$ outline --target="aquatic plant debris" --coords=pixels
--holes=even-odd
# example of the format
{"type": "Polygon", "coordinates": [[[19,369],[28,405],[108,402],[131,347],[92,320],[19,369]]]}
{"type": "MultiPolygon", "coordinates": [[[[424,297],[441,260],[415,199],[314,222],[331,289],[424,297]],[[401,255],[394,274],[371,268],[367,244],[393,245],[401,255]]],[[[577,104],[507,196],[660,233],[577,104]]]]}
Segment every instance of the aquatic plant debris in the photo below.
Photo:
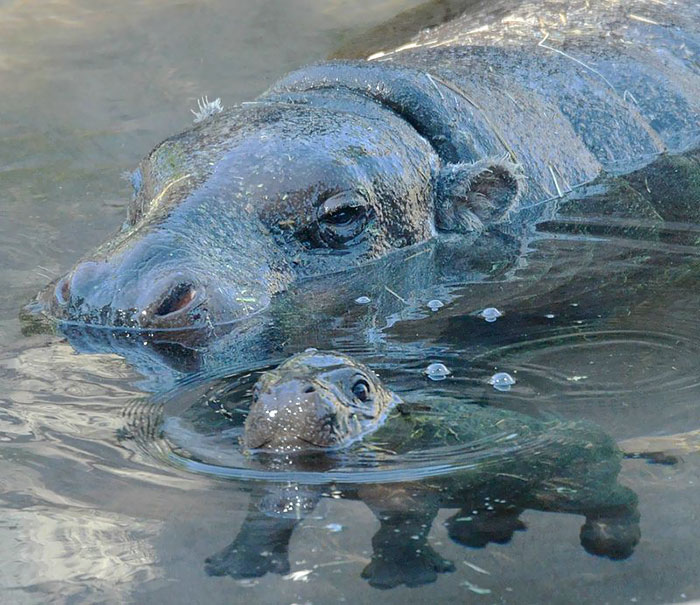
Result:
{"type": "Polygon", "coordinates": [[[515,379],[509,374],[504,372],[500,372],[495,374],[489,379],[488,384],[492,385],[496,390],[505,392],[510,390],[512,386],[516,383],[515,379]]]}
{"type": "Polygon", "coordinates": [[[480,587],[468,581],[463,581],[460,585],[467,587],[471,591],[477,594],[482,594],[482,595],[491,593],[490,589],[480,587]]]}
{"type": "MultiPolygon", "coordinates": [[[[464,561],[465,566],[466,565],[475,571],[486,575],[490,575],[492,574],[488,571],[474,564],[467,561],[464,561]]],[[[497,501],[499,500],[494,500],[497,501]]]]}
{"type": "Polygon", "coordinates": [[[503,316],[503,313],[498,309],[494,307],[489,307],[482,310],[478,315],[478,316],[483,318],[486,321],[490,323],[495,322],[499,318],[503,316]]]}
{"type": "Polygon", "coordinates": [[[314,570],[308,569],[306,570],[301,570],[290,573],[282,577],[286,580],[291,580],[295,582],[301,581],[304,582],[308,582],[308,577],[312,572],[314,570]]]}
{"type": "Polygon", "coordinates": [[[430,379],[436,381],[444,380],[446,378],[451,375],[451,371],[442,363],[436,362],[437,363],[432,363],[424,370],[424,374],[430,379]]]}
{"type": "Polygon", "coordinates": [[[220,97],[210,102],[207,96],[203,96],[197,100],[197,109],[192,109],[190,110],[195,117],[193,121],[195,124],[200,123],[212,116],[222,112],[223,111],[223,107],[220,97]]]}

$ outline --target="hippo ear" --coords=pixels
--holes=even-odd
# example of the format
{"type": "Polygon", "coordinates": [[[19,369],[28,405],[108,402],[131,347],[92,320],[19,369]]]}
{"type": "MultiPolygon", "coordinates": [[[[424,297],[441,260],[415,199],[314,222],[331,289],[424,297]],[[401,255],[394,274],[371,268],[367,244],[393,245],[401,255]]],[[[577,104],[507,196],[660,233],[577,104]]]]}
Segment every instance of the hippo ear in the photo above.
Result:
{"type": "Polygon", "coordinates": [[[465,233],[482,230],[495,223],[503,222],[516,207],[521,197],[524,186],[524,178],[520,165],[502,160],[485,159],[474,163],[447,164],[440,172],[436,194],[436,225],[441,230],[465,233]]]}

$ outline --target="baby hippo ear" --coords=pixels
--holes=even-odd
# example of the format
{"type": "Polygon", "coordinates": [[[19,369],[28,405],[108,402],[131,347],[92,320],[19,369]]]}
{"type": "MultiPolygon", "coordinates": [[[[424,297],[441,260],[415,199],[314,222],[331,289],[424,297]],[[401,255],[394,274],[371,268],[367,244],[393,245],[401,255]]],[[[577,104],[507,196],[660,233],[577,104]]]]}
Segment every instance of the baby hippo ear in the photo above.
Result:
{"type": "Polygon", "coordinates": [[[519,202],[524,188],[524,178],[522,170],[518,164],[502,160],[485,159],[472,164],[466,163],[448,164],[440,171],[436,193],[436,226],[442,230],[464,233],[483,230],[492,224],[504,221],[519,202]]]}

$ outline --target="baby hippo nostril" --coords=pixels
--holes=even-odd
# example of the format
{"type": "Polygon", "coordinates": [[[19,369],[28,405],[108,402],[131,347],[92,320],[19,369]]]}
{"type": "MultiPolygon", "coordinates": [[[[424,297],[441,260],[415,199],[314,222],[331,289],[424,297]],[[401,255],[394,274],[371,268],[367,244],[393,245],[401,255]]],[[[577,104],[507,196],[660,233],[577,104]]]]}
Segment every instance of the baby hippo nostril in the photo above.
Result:
{"type": "Polygon", "coordinates": [[[197,292],[194,286],[188,283],[182,283],[176,285],[165,297],[158,307],[154,314],[157,316],[162,317],[178,312],[188,307],[195,299],[197,292]]]}
{"type": "Polygon", "coordinates": [[[313,385],[309,385],[309,386],[305,388],[304,393],[312,393],[316,391],[315,387],[313,385]]]}

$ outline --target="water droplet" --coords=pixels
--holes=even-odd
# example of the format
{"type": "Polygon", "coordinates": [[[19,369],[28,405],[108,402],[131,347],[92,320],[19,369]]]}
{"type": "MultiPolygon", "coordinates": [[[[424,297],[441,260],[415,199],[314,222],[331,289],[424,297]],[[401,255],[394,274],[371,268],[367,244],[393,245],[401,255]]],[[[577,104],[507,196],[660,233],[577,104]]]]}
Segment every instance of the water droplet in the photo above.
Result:
{"type": "Polygon", "coordinates": [[[503,316],[503,313],[495,307],[489,307],[482,310],[478,315],[486,321],[490,323],[495,322],[498,318],[503,316]]]}
{"type": "Polygon", "coordinates": [[[424,371],[427,377],[435,381],[443,380],[452,373],[444,364],[440,363],[431,363],[424,371]]]}
{"type": "Polygon", "coordinates": [[[495,374],[489,379],[488,384],[492,385],[496,390],[503,391],[509,391],[512,385],[516,383],[515,379],[509,374],[504,372],[500,372],[495,374]]]}
{"type": "Polygon", "coordinates": [[[330,523],[325,526],[325,528],[331,532],[335,533],[340,532],[344,529],[342,525],[337,523],[330,523]]]}
{"type": "Polygon", "coordinates": [[[367,296],[361,296],[354,300],[355,304],[364,305],[369,304],[372,300],[367,296]]]}
{"type": "Polygon", "coordinates": [[[444,306],[444,303],[437,299],[433,299],[428,302],[427,305],[432,311],[436,311],[444,306]]]}

